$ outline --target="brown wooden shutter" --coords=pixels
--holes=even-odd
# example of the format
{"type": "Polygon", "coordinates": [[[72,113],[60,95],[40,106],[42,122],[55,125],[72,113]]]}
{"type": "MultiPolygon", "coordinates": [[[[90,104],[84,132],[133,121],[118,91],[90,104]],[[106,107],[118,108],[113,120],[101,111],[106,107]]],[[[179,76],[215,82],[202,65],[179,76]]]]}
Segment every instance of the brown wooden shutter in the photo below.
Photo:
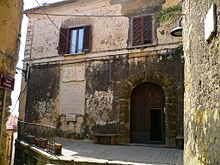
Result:
{"type": "Polygon", "coordinates": [[[134,46],[141,45],[141,17],[134,17],[132,23],[133,32],[132,37],[132,45],[134,46]]]}
{"type": "Polygon", "coordinates": [[[85,52],[86,53],[91,51],[91,43],[92,39],[91,30],[91,25],[87,25],[89,26],[84,26],[84,35],[83,48],[83,52],[85,52]]]}
{"type": "Polygon", "coordinates": [[[58,54],[67,54],[69,53],[70,45],[70,30],[67,28],[60,28],[60,29],[59,43],[58,54]]]}
{"type": "Polygon", "coordinates": [[[144,30],[144,39],[143,44],[153,43],[152,42],[152,27],[153,29],[152,24],[152,16],[150,15],[146,16],[143,17],[144,24],[144,28],[143,26],[144,30]]]}

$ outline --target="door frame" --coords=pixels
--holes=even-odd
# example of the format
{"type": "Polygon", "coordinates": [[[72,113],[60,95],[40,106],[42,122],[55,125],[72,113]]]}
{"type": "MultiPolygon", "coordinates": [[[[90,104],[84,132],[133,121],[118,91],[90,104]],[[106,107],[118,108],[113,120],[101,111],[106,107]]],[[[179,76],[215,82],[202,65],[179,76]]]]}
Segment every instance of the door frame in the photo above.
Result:
{"type": "Polygon", "coordinates": [[[165,144],[166,131],[165,126],[165,110],[164,112],[165,107],[161,108],[151,108],[150,110],[149,123],[150,130],[149,128],[149,140],[150,144],[165,144]],[[162,140],[160,141],[152,141],[151,138],[151,110],[152,110],[154,109],[158,109],[158,110],[160,109],[161,113],[161,132],[162,140]]]}
{"type": "Polygon", "coordinates": [[[149,121],[148,119],[149,125],[149,143],[145,143],[148,144],[166,144],[166,128],[167,130],[165,122],[166,117],[165,108],[166,101],[165,92],[163,88],[159,85],[157,83],[151,82],[143,82],[136,85],[136,86],[131,89],[130,93],[129,110],[129,141],[131,144],[131,109],[132,111],[131,106],[131,99],[133,91],[139,86],[143,84],[153,84],[161,88],[163,93],[164,102],[163,103],[163,108],[151,108],[149,109],[149,113],[150,115],[150,110],[153,109],[162,109],[160,110],[164,113],[161,113],[162,117],[162,131],[161,129],[162,133],[162,140],[160,142],[156,143],[152,143],[151,138],[150,140],[150,135],[151,131],[150,130],[151,126],[150,121],[151,123],[151,118],[149,114],[149,121]]]}

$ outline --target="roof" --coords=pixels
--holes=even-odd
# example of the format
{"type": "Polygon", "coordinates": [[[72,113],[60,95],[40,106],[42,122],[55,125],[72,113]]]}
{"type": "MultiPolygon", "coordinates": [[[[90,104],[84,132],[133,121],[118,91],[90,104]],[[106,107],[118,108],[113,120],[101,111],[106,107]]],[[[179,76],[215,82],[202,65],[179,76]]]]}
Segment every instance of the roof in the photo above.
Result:
{"type": "Polygon", "coordinates": [[[33,8],[25,10],[24,14],[25,13],[27,13],[35,11],[41,9],[45,9],[43,10],[50,8],[57,7],[63,5],[69,4],[78,1],[76,0],[60,0],[60,1],[53,3],[47,3],[42,6],[40,6],[33,8]]]}

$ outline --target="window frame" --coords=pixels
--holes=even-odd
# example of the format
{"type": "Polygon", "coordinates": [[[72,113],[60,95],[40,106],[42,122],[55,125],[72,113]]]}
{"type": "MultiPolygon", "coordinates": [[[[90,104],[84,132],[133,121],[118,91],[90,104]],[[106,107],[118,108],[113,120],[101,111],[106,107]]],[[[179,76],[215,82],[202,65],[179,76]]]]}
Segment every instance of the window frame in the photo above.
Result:
{"type": "Polygon", "coordinates": [[[143,15],[133,16],[131,20],[131,39],[130,45],[131,49],[133,47],[139,47],[150,46],[155,45],[155,36],[154,32],[155,34],[154,23],[154,14],[145,14],[147,15],[143,15]],[[134,19],[136,19],[139,18],[141,19],[141,44],[135,45],[134,42],[134,19]],[[144,43],[144,27],[145,29],[144,24],[144,17],[151,17],[151,41],[148,43],[144,43]],[[143,44],[142,42],[143,40],[143,44]]]}
{"type": "Polygon", "coordinates": [[[83,45],[84,41],[85,38],[84,37],[85,30],[84,26],[79,27],[69,28],[69,32],[70,30],[69,35],[70,35],[69,40],[70,40],[69,47],[69,54],[79,54],[83,53],[84,47],[83,48],[84,44],[83,45]],[[83,33],[82,46],[82,50],[80,53],[78,49],[79,47],[79,30],[82,29],[83,29],[83,33]],[[75,29],[77,33],[76,34],[76,38],[74,46],[75,48],[75,52],[72,52],[73,41],[72,37],[73,37],[72,33],[75,29]]]}
{"type": "Polygon", "coordinates": [[[75,26],[67,27],[61,27],[60,30],[59,40],[58,47],[58,54],[62,55],[67,54],[75,55],[78,54],[83,54],[87,53],[91,51],[91,47],[92,43],[91,44],[92,39],[91,34],[92,36],[92,27],[90,24],[86,24],[86,25],[75,26]],[[82,50],[81,52],[78,52],[78,45],[79,39],[77,39],[80,36],[78,35],[77,37],[75,42],[77,43],[75,46],[76,50],[74,54],[71,49],[72,43],[72,32],[73,30],[77,30],[77,35],[80,29],[83,29],[82,50]]]}

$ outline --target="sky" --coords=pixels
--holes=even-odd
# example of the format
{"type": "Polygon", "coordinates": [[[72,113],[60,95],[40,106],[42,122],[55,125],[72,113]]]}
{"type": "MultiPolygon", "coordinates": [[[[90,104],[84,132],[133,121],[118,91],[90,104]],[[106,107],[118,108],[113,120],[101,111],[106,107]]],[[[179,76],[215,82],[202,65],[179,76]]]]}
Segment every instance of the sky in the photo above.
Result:
{"type": "MultiPolygon", "coordinates": [[[[12,104],[10,107],[10,111],[13,116],[18,116],[18,112],[19,104],[18,98],[20,93],[21,79],[21,74],[19,73],[15,75],[15,83],[14,90],[11,95],[12,103],[12,104]]],[[[22,68],[23,66],[22,61],[24,57],[24,52],[26,36],[28,22],[28,18],[24,15],[23,16],[21,32],[21,42],[19,56],[19,60],[17,66],[18,68],[22,68]]],[[[39,6],[37,2],[38,1],[41,5],[45,3],[52,3],[57,2],[62,0],[24,0],[24,10],[39,6]]]]}

